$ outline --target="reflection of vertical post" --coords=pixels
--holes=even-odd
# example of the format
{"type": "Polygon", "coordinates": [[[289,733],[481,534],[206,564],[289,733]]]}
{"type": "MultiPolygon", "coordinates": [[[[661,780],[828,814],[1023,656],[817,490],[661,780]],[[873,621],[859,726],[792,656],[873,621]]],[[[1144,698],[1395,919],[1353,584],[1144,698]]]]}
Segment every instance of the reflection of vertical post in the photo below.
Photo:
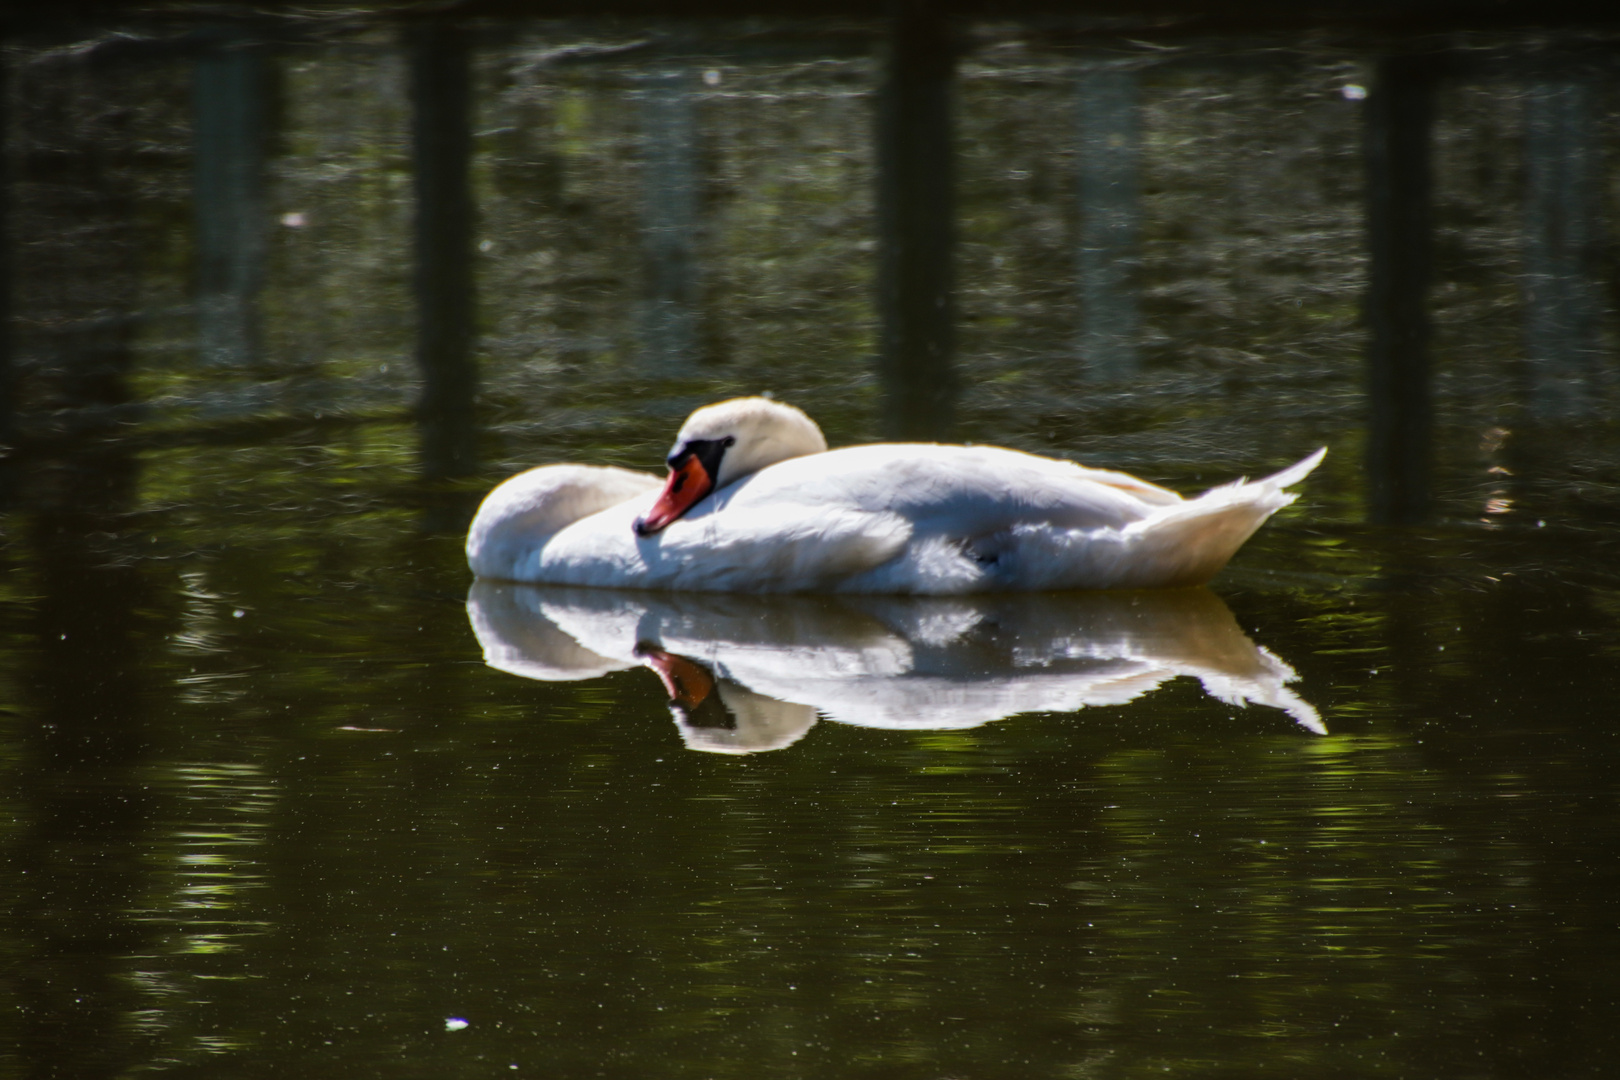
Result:
{"type": "Polygon", "coordinates": [[[475,394],[476,374],[471,353],[474,310],[471,251],[473,215],[469,178],[471,94],[468,49],[461,30],[453,25],[429,22],[412,28],[409,34],[410,90],[414,116],[413,161],[416,201],[415,238],[415,285],[418,308],[418,360],[424,385],[418,413],[422,439],[421,464],[424,477],[437,478],[467,474],[476,464],[475,394]]]}
{"type": "Polygon", "coordinates": [[[1078,78],[1080,243],[1078,266],[1081,308],[1080,356],[1087,378],[1098,381],[1126,380],[1137,372],[1138,313],[1135,288],[1140,228],[1138,76],[1135,71],[1098,65],[1084,70],[1078,78]]]}
{"type": "Polygon", "coordinates": [[[13,222],[28,246],[33,273],[16,284],[27,291],[27,308],[58,329],[35,340],[42,363],[32,375],[28,401],[79,416],[66,458],[31,466],[28,550],[36,597],[24,692],[29,708],[18,720],[31,766],[23,790],[22,837],[16,856],[26,950],[14,963],[27,1011],[18,1018],[20,1071],[30,1075],[117,1076],[132,1071],[142,1051],[130,1040],[128,1020],[139,1004],[128,958],[147,952],[151,926],[134,915],[151,889],[143,848],[153,820],[144,764],[152,744],[145,704],[141,632],[154,627],[142,569],[128,557],[129,514],[138,484],[138,456],[132,447],[94,438],[113,425],[108,414],[130,398],[134,314],[140,294],[135,218],[139,144],[126,125],[139,73],[87,50],[17,68],[16,109],[19,175],[48,181],[29,185],[29,213],[13,222]]]}
{"type": "Polygon", "coordinates": [[[886,71],[878,105],[877,144],[877,211],[880,231],[879,304],[883,330],[879,364],[886,434],[896,438],[946,438],[953,427],[957,383],[953,366],[953,284],[954,210],[951,99],[955,54],[943,13],[927,0],[902,0],[890,34],[886,71]]]}
{"type": "Polygon", "coordinates": [[[695,98],[692,92],[690,71],[657,72],[645,80],[641,96],[643,128],[642,134],[643,248],[646,271],[646,290],[642,324],[644,356],[661,368],[679,367],[695,358],[695,316],[699,290],[696,239],[698,216],[698,177],[695,98]]]}
{"type": "Polygon", "coordinates": [[[27,534],[36,595],[32,646],[26,650],[28,712],[18,719],[31,766],[23,790],[19,920],[29,946],[14,964],[26,1011],[18,1017],[20,1070],[30,1075],[120,1076],[136,1064],[126,1022],[136,1004],[126,959],[143,951],[148,929],[132,915],[149,887],[136,842],[151,824],[141,759],[150,745],[142,705],[138,626],[152,607],[140,594],[142,574],[121,549],[135,487],[137,458],[133,450],[93,438],[107,429],[109,412],[129,399],[133,315],[140,295],[135,220],[138,143],[125,126],[136,82],[128,69],[87,51],[17,66],[17,92],[6,96],[20,155],[12,159],[20,177],[45,181],[29,185],[29,213],[10,222],[27,248],[32,272],[11,282],[27,296],[23,306],[52,330],[35,337],[28,400],[82,419],[66,430],[79,435],[67,460],[32,466],[29,487],[36,497],[27,534]]]}
{"type": "Polygon", "coordinates": [[[28,762],[16,857],[25,952],[13,961],[26,1011],[17,1018],[19,1071],[29,1075],[119,1076],[140,1063],[127,1021],[139,1004],[128,958],[147,952],[151,926],[134,915],[151,889],[143,851],[152,823],[151,798],[142,768],[152,744],[145,704],[141,631],[153,620],[142,569],[128,558],[128,516],[137,491],[138,457],[132,447],[92,437],[111,427],[110,412],[129,398],[133,318],[140,293],[134,228],[139,144],[126,125],[139,78],[132,70],[86,50],[17,68],[16,109],[19,175],[48,181],[30,185],[28,214],[13,222],[28,246],[33,273],[16,284],[27,291],[27,309],[56,330],[35,340],[41,363],[27,392],[45,408],[80,415],[66,458],[31,466],[28,548],[35,598],[23,693],[29,707],[17,720],[28,762]]]}
{"type": "Polygon", "coordinates": [[[142,766],[152,742],[142,710],[140,623],[152,606],[142,594],[142,570],[124,559],[108,557],[107,538],[124,531],[136,477],[136,459],[128,449],[91,449],[49,467],[47,505],[36,512],[31,531],[37,590],[28,715],[30,778],[22,791],[27,827],[16,854],[22,898],[20,916],[31,948],[15,960],[22,999],[28,1001],[16,1045],[30,1075],[117,1076],[137,1065],[139,1051],[128,1037],[127,1019],[139,1002],[128,977],[129,957],[149,947],[149,926],[135,914],[151,888],[142,846],[150,841],[151,799],[142,766]]]}
{"type": "Polygon", "coordinates": [[[261,49],[242,43],[229,43],[202,53],[194,69],[194,209],[196,224],[197,312],[200,355],[205,363],[238,366],[253,362],[258,352],[256,299],[262,284],[267,245],[263,183],[267,117],[267,62],[261,49]]]}
{"type": "Polygon", "coordinates": [[[1431,428],[1427,300],[1431,262],[1430,146],[1433,106],[1433,72],[1418,58],[1389,58],[1380,62],[1375,84],[1366,102],[1365,142],[1368,200],[1367,222],[1370,262],[1366,313],[1370,331],[1368,374],[1369,427],[1367,456],[1369,516],[1379,522],[1413,522],[1425,516],[1428,507],[1431,428]]]}
{"type": "MultiPolygon", "coordinates": [[[[0,47],[0,444],[9,447],[15,438],[17,417],[16,392],[11,325],[12,299],[12,250],[10,220],[12,185],[8,134],[11,128],[9,66],[6,61],[6,51],[0,47]]],[[[0,462],[0,506],[9,492],[9,470],[0,462]]]]}
{"type": "Polygon", "coordinates": [[[1594,265],[1599,243],[1599,180],[1592,87],[1586,81],[1541,82],[1531,87],[1526,104],[1525,128],[1524,255],[1525,349],[1530,378],[1529,404],[1534,415],[1545,420],[1585,415],[1592,407],[1599,362],[1601,305],[1594,282],[1594,265]]]}

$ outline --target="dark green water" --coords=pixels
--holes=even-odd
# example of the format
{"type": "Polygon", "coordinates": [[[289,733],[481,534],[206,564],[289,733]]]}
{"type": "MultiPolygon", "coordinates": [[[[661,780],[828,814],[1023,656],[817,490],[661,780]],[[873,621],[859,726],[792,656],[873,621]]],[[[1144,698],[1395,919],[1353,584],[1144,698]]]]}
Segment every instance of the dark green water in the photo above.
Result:
{"type": "MultiPolygon", "coordinates": [[[[10,48],[14,339],[22,417],[0,527],[0,1068],[6,1076],[683,1077],[1586,1077],[1611,1068],[1619,988],[1620,546],[1612,313],[1600,303],[1601,365],[1576,413],[1548,420],[1526,391],[1523,202],[1527,76],[1512,66],[1443,84],[1436,103],[1436,513],[1418,527],[1364,525],[1359,115],[1341,87],[1367,78],[1367,53],[1350,44],[1186,45],[1197,64],[1143,68],[1141,371],[1129,384],[1088,384],[1076,371],[1071,51],[1008,28],[985,28],[959,69],[958,423],[961,435],[1126,468],[1189,490],[1330,446],[1329,462],[1206,592],[937,602],[730,599],[471,587],[459,534],[473,499],[517,467],[558,459],[655,467],[686,410],[729,393],[770,389],[816,414],[835,443],[877,439],[869,27],[751,52],[713,41],[657,60],[694,76],[701,278],[688,339],[648,328],[641,271],[645,113],[634,55],[567,67],[555,50],[641,40],[624,26],[507,28],[474,53],[480,471],[462,482],[417,481],[407,113],[393,31],[364,25],[274,52],[259,207],[266,234],[250,334],[231,339],[194,300],[193,60],[172,50],[87,67],[70,37],[10,48]],[[693,664],[675,704],[641,644],[693,664]]],[[[1598,82],[1595,146],[1616,161],[1613,80],[1598,82]]],[[[1612,222],[1620,193],[1610,164],[1596,203],[1612,222]]]]}

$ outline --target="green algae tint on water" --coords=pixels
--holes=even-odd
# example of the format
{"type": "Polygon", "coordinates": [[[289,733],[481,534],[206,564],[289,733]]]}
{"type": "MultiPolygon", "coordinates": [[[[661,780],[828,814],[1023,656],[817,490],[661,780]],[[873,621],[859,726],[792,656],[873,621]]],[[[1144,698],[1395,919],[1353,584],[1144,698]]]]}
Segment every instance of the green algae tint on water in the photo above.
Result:
{"type": "Polygon", "coordinates": [[[477,31],[470,50],[477,468],[465,479],[419,480],[408,55],[394,26],[357,18],[199,60],[175,23],[95,27],[8,44],[16,431],[5,467],[0,556],[0,1075],[21,1077],[1076,1078],[1549,1078],[1606,1076],[1617,1046],[1620,821],[1615,706],[1620,685],[1620,455],[1608,262],[1559,296],[1588,322],[1545,325],[1526,279],[1564,281],[1532,211],[1560,131],[1589,131],[1591,235],[1619,232],[1614,78],[1602,67],[1566,83],[1514,58],[1567,41],[1469,38],[1474,65],[1434,91],[1433,512],[1417,526],[1366,525],[1361,97],[1377,59],[1364,41],[1106,41],[1134,76],[1139,260],[1130,379],[1091,382],[1075,351],[1087,338],[1075,70],[1097,60],[1097,40],[1003,25],[975,27],[957,70],[956,435],[1130,471],[1189,493],[1329,447],[1326,463],[1206,590],[953,599],[690,596],[474,584],[461,535],[481,493],[522,467],[557,460],[657,469],[683,416],[704,402],[767,390],[808,410],[837,445],[883,438],[873,126],[881,25],[707,26],[686,36],[625,24],[502,24],[477,31]],[[249,93],[263,140],[210,135],[207,93],[249,93]],[[1528,353],[1553,346],[1598,359],[1549,391],[1528,353]],[[220,220],[260,223],[234,247],[207,230],[220,220]]]}

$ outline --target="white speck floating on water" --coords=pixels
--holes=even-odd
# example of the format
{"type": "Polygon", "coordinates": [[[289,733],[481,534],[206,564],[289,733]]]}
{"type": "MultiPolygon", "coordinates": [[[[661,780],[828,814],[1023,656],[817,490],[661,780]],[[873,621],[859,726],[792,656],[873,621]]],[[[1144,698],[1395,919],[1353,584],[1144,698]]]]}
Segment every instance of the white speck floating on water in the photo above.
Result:
{"type": "Polygon", "coordinates": [[[464,1030],[470,1026],[470,1022],[464,1018],[454,1017],[445,1019],[445,1030],[452,1032],[464,1030]]]}
{"type": "Polygon", "coordinates": [[[1354,101],[1360,101],[1366,99],[1368,92],[1365,86],[1357,84],[1346,84],[1340,90],[1341,94],[1345,100],[1354,101]]]}

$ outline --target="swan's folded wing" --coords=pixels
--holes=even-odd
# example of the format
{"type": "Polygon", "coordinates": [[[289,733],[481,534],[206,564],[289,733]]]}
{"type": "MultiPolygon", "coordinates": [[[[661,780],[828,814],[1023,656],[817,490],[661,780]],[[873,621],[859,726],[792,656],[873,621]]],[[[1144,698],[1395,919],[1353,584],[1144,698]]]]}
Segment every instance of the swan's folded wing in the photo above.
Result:
{"type": "Polygon", "coordinates": [[[1121,472],[1092,468],[1074,463],[1080,479],[1100,484],[1126,492],[1151,506],[1165,506],[1181,502],[1183,497],[1179,493],[1121,472]]]}
{"type": "Polygon", "coordinates": [[[912,529],[900,515],[784,501],[755,512],[738,512],[707,502],[653,536],[637,537],[632,528],[636,505],[615,506],[558,532],[540,550],[528,580],[565,584],[695,590],[765,592],[829,591],[841,580],[886,562],[904,549],[912,529]]]}
{"type": "Polygon", "coordinates": [[[649,567],[660,583],[669,587],[776,592],[819,591],[885,563],[903,551],[912,534],[911,524],[898,514],[785,502],[772,506],[769,512],[698,514],[676,523],[662,533],[662,542],[643,552],[649,567]]]}

